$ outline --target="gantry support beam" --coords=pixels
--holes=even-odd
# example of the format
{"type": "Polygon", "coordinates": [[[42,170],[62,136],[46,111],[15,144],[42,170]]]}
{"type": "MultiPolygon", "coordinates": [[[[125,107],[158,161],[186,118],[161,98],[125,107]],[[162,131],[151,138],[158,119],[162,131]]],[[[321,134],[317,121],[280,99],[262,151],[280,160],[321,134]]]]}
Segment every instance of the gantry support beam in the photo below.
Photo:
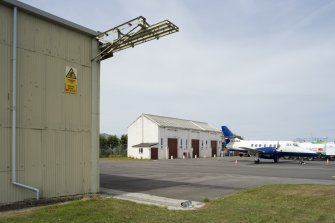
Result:
{"type": "Polygon", "coordinates": [[[168,35],[179,31],[179,28],[168,20],[163,21],[153,25],[149,25],[144,17],[141,16],[120,25],[104,32],[99,34],[96,38],[101,43],[100,48],[101,52],[92,60],[96,60],[100,61],[112,57],[114,53],[146,42],[168,35]]]}

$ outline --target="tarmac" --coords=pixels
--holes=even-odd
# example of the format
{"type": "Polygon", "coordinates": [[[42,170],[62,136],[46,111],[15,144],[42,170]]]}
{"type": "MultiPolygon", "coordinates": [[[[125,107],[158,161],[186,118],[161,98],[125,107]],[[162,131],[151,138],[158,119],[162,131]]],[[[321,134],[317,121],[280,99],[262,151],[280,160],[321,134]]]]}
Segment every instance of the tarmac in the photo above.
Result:
{"type": "Polygon", "coordinates": [[[170,209],[189,210],[180,206],[182,202],[191,201],[193,208],[201,207],[204,200],[222,198],[242,190],[253,187],[270,184],[320,184],[335,185],[335,161],[306,161],[306,165],[299,165],[298,161],[292,160],[284,160],[280,159],[278,163],[274,163],[273,160],[261,160],[261,164],[254,164],[253,158],[243,157],[226,157],[221,159],[215,158],[181,159],[167,160],[100,160],[100,192],[116,197],[114,198],[129,200],[166,207],[170,209]]]}

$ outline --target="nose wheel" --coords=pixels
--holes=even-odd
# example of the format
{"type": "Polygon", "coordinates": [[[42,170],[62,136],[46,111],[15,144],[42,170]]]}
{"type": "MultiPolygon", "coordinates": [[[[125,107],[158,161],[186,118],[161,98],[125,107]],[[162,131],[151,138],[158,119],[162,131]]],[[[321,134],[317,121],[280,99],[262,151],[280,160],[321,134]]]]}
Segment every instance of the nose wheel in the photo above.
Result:
{"type": "Polygon", "coordinates": [[[302,157],[299,161],[299,164],[302,165],[306,164],[303,159],[302,157]]]}
{"type": "Polygon", "coordinates": [[[257,157],[254,161],[255,164],[259,164],[260,163],[260,159],[258,158],[257,157]]]}

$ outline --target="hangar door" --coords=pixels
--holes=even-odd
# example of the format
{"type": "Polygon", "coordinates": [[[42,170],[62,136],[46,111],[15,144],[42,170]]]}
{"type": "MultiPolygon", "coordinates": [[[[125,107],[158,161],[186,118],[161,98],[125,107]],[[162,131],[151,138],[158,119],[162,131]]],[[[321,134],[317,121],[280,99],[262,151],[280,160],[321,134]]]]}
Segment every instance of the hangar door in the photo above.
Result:
{"type": "Polygon", "coordinates": [[[151,148],[151,160],[157,160],[158,158],[158,148],[151,148]]]}
{"type": "Polygon", "coordinates": [[[217,141],[211,141],[212,155],[213,158],[215,154],[216,157],[217,155],[217,141]]]}
{"type": "Polygon", "coordinates": [[[174,158],[178,158],[177,153],[177,139],[175,138],[168,138],[168,143],[169,153],[169,157],[168,157],[170,160],[172,155],[173,157],[174,158]]]}
{"type": "Polygon", "coordinates": [[[199,147],[200,141],[198,140],[192,139],[193,156],[193,158],[195,158],[195,154],[199,159],[199,147]]]}

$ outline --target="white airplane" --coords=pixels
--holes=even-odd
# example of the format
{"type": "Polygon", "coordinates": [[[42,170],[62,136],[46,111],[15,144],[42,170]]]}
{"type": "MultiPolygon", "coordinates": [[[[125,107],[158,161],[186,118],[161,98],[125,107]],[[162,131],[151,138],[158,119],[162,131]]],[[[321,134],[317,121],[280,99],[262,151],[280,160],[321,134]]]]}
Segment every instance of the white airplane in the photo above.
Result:
{"type": "Polygon", "coordinates": [[[318,153],[322,153],[326,150],[325,149],[326,144],[324,143],[320,143],[304,142],[298,142],[298,145],[302,147],[307,148],[318,153]]]}
{"type": "Polygon", "coordinates": [[[333,158],[335,155],[335,143],[333,142],[298,142],[298,145],[301,147],[307,148],[321,155],[321,157],[326,158],[333,158]]]}
{"type": "Polygon", "coordinates": [[[222,126],[222,131],[224,136],[226,140],[226,147],[230,150],[238,151],[246,153],[255,157],[255,163],[259,164],[260,158],[269,159],[273,159],[276,164],[278,162],[279,158],[284,157],[297,157],[301,158],[300,163],[303,164],[303,157],[317,157],[319,154],[307,148],[301,147],[296,143],[292,141],[275,141],[253,140],[243,140],[242,137],[236,135],[231,132],[226,126],[222,126]]]}

